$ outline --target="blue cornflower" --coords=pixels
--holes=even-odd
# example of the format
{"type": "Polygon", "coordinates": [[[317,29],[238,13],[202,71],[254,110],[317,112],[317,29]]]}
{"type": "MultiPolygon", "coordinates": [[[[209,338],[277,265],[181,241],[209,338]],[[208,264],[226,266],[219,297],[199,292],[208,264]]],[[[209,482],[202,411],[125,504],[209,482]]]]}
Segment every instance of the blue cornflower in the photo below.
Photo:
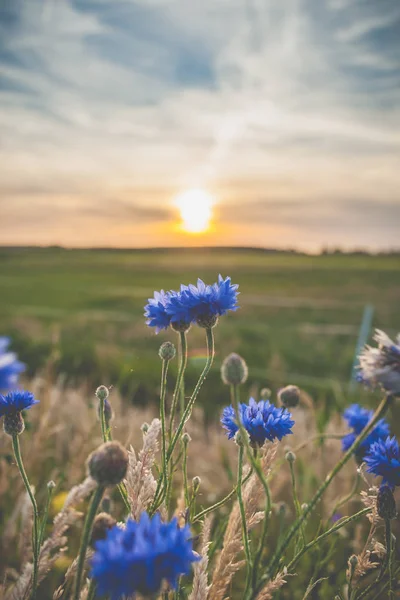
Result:
{"type": "Polygon", "coordinates": [[[394,342],[385,332],[376,329],[374,339],[377,343],[379,347],[374,347],[366,346],[359,356],[359,379],[364,383],[372,387],[379,386],[389,393],[396,395],[400,395],[400,334],[398,334],[394,342]]]}
{"type": "Polygon", "coordinates": [[[212,327],[217,321],[218,317],[224,315],[229,311],[235,311],[238,309],[237,298],[239,285],[231,283],[231,277],[224,278],[219,274],[218,282],[211,285],[207,285],[200,279],[198,279],[197,286],[190,284],[186,290],[182,291],[182,301],[188,308],[191,321],[203,327],[212,327]]]}
{"type": "Polygon", "coordinates": [[[17,360],[16,354],[7,351],[10,341],[8,337],[0,337],[0,390],[8,391],[17,385],[19,374],[25,370],[24,364],[17,360]]]}
{"type": "Polygon", "coordinates": [[[386,485],[392,489],[397,486],[400,486],[400,451],[399,444],[396,438],[388,436],[385,440],[381,439],[372,444],[364,460],[368,467],[367,471],[377,476],[382,476],[382,486],[386,485]]]}
{"type": "MultiPolygon", "coordinates": [[[[343,451],[347,451],[352,445],[358,436],[372,419],[375,411],[364,408],[357,404],[352,404],[344,411],[343,416],[349,426],[353,431],[342,438],[342,447],[343,451]]],[[[374,428],[365,439],[355,453],[357,457],[361,462],[368,451],[372,443],[387,437],[390,433],[389,425],[385,419],[381,419],[377,423],[374,428]]]]}
{"type": "Polygon", "coordinates": [[[30,408],[34,405],[39,403],[39,400],[36,400],[33,393],[26,391],[13,391],[4,396],[0,394],[0,417],[5,416],[12,415],[22,411],[30,408]]]}
{"type": "Polygon", "coordinates": [[[199,560],[199,556],[193,552],[190,529],[188,525],[180,529],[176,517],[170,523],[163,523],[158,513],[151,520],[146,512],[141,514],[139,523],[129,519],[124,528],[116,526],[109,531],[105,540],[98,541],[95,545],[96,550],[91,562],[91,575],[97,583],[99,596],[111,595],[111,600],[118,600],[123,597],[133,595],[137,592],[145,596],[151,596],[159,592],[163,581],[167,581],[170,586],[175,589],[180,575],[189,574],[192,562],[199,560]]]}
{"type": "MultiPolygon", "coordinates": [[[[262,400],[258,403],[251,397],[248,405],[239,403],[239,414],[242,422],[249,435],[251,444],[262,446],[266,440],[272,441],[276,439],[281,440],[285,436],[292,433],[291,429],[294,424],[291,413],[284,408],[279,408],[267,401],[262,400]]],[[[227,433],[229,439],[233,438],[239,428],[237,422],[234,407],[230,406],[224,409],[221,422],[227,433]]]]}
{"type": "Polygon", "coordinates": [[[147,318],[146,323],[151,327],[156,327],[156,333],[159,333],[162,329],[166,329],[170,326],[171,318],[166,309],[167,304],[169,299],[170,293],[161,290],[160,292],[156,291],[155,290],[153,298],[149,298],[148,303],[145,307],[145,311],[144,316],[147,318]]]}

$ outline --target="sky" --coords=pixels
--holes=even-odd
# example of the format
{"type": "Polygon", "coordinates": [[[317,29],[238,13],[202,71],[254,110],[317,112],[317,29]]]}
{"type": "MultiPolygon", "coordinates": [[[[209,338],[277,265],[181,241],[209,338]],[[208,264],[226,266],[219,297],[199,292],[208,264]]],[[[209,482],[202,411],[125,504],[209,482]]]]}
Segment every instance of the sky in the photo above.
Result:
{"type": "Polygon", "coordinates": [[[0,0],[0,245],[142,246],[233,245],[298,248],[315,252],[324,247],[383,249],[400,248],[400,3],[396,0],[48,0],[0,0]],[[175,197],[192,189],[203,189],[215,199],[211,226],[204,234],[191,234],[181,230],[175,197]]]}

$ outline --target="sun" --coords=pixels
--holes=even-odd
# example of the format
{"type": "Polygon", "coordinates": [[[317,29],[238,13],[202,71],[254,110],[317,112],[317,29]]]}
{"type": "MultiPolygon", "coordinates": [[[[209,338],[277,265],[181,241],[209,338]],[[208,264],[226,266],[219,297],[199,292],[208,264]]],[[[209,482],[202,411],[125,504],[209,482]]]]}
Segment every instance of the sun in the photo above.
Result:
{"type": "Polygon", "coordinates": [[[182,227],[186,232],[196,234],[203,233],[209,229],[212,213],[213,200],[212,196],[205,191],[200,189],[192,189],[183,193],[176,198],[176,204],[179,209],[182,222],[182,227]]]}

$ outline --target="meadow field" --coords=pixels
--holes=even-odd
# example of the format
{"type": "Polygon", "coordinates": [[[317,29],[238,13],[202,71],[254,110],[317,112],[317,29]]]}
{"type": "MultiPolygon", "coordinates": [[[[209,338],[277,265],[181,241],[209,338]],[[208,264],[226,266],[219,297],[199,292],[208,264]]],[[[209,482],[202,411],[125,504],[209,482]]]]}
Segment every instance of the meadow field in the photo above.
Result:
{"type": "MultiPolygon", "coordinates": [[[[378,564],[382,564],[384,533],[382,521],[362,519],[377,504],[372,477],[358,470],[352,452],[317,506],[309,500],[344,457],[340,439],[347,430],[341,415],[352,401],[375,409],[382,393],[365,389],[351,377],[360,327],[366,307],[372,316],[371,327],[379,327],[394,336],[399,331],[400,281],[399,255],[327,254],[318,256],[239,249],[131,250],[69,250],[57,248],[4,248],[0,250],[0,334],[10,336],[13,348],[27,367],[20,383],[40,398],[40,404],[27,414],[26,431],[20,438],[26,469],[35,485],[39,506],[45,506],[48,480],[55,480],[57,488],[43,522],[43,533],[49,536],[42,549],[44,566],[37,599],[70,599],[82,529],[82,512],[93,489],[93,480],[85,479],[85,459],[109,434],[100,427],[95,389],[100,383],[110,387],[114,418],[109,433],[137,453],[147,439],[140,429],[145,421],[160,432],[160,402],[160,344],[166,340],[177,341],[172,329],[157,335],[144,324],[143,307],[156,289],[176,289],[200,277],[211,284],[220,272],[240,285],[239,310],[223,317],[215,329],[216,359],[197,399],[190,422],[183,426],[191,437],[187,464],[180,449],[171,472],[175,483],[167,493],[168,502],[159,509],[183,519],[186,509],[193,518],[193,532],[201,534],[204,514],[213,506],[212,541],[209,554],[212,576],[211,590],[189,596],[190,585],[187,580],[177,593],[162,593],[163,600],[243,599],[274,600],[393,598],[396,592],[398,568],[387,578],[375,580],[378,564]],[[300,404],[291,410],[295,423],[294,435],[279,444],[266,442],[258,457],[269,483],[272,503],[259,513],[264,501],[258,473],[253,473],[247,488],[243,479],[244,504],[251,532],[252,553],[259,541],[259,562],[270,567],[272,589],[264,593],[240,571],[220,575],[225,550],[232,546],[231,566],[242,551],[238,501],[234,496],[237,470],[243,457],[234,441],[227,439],[219,422],[222,410],[235,395],[221,382],[221,362],[230,352],[238,352],[248,362],[249,378],[241,387],[241,399],[260,398],[262,388],[271,388],[271,400],[276,403],[279,388],[293,383],[302,389],[300,404]],[[291,531],[290,525],[296,518],[300,528],[286,549],[289,572],[279,571],[282,561],[274,563],[274,548],[291,531]],[[354,553],[362,566],[352,580],[347,560],[354,553]],[[190,506],[188,481],[200,476],[201,486],[197,499],[192,485],[190,506]],[[67,533],[58,531],[54,521],[65,519],[67,533]],[[256,527],[263,514],[268,528],[256,527]],[[338,530],[325,537],[339,519],[338,530]],[[78,512],[67,494],[71,490],[78,512]],[[368,493],[362,505],[360,490],[368,493]]],[[[0,576],[7,584],[0,585],[0,599],[12,600],[27,598],[20,592],[30,552],[29,539],[32,515],[11,450],[8,435],[0,435],[0,576]]],[[[186,403],[191,402],[191,393],[206,362],[204,330],[194,325],[188,335],[189,361],[185,377],[186,403]]],[[[101,508],[123,519],[125,507],[118,493],[107,492],[101,508]]],[[[177,373],[176,360],[171,362],[165,399],[168,412],[177,373]]],[[[159,446],[155,438],[149,477],[160,477],[159,446]]],[[[392,433],[399,435],[399,402],[392,405],[389,418],[392,433]]],[[[93,598],[95,589],[86,582],[80,598],[93,598]]],[[[392,529],[399,538],[398,521],[392,529]]]]}
{"type": "MultiPolygon", "coordinates": [[[[0,333],[11,335],[14,347],[27,365],[29,378],[41,370],[51,354],[55,374],[62,374],[65,382],[73,385],[85,383],[92,388],[101,383],[115,386],[128,401],[143,406],[157,401],[158,374],[154,371],[153,358],[162,341],[175,338],[170,332],[157,336],[144,324],[143,307],[154,290],[176,288],[182,283],[196,282],[198,276],[212,283],[218,274],[229,275],[240,285],[240,310],[225,319],[223,328],[217,329],[218,351],[214,369],[207,385],[213,389],[213,398],[208,405],[206,391],[201,397],[207,416],[215,416],[215,406],[225,402],[218,372],[223,357],[234,349],[251,364],[249,384],[274,389],[289,382],[305,387],[318,401],[329,400],[328,410],[346,402],[359,329],[366,304],[373,307],[373,326],[395,334],[398,327],[398,308],[400,304],[400,255],[343,255],[337,254],[316,256],[237,249],[121,250],[68,250],[56,248],[0,249],[0,251],[0,333]]],[[[188,382],[194,381],[204,361],[204,341],[199,331],[194,330],[190,336],[188,382]]],[[[351,393],[362,393],[358,385],[351,393]]]]}

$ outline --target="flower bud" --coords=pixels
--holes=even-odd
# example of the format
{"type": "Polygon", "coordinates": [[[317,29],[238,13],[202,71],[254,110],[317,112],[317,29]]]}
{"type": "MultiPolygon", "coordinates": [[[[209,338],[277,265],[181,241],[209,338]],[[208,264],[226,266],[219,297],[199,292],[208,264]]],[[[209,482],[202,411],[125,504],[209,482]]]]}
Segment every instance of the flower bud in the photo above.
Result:
{"type": "Polygon", "coordinates": [[[296,458],[296,456],[294,452],[290,450],[286,453],[285,457],[288,462],[293,464],[295,462],[296,458]]]}
{"type": "Polygon", "coordinates": [[[93,549],[95,547],[95,543],[106,538],[109,530],[113,528],[116,524],[116,520],[110,515],[108,513],[102,512],[97,515],[93,523],[93,527],[91,533],[90,544],[93,549]]]}
{"type": "Polygon", "coordinates": [[[174,321],[176,322],[171,322],[171,328],[178,333],[184,333],[190,330],[191,324],[184,321],[174,321]]]}
{"type": "Polygon", "coordinates": [[[222,364],[221,369],[221,376],[224,383],[228,385],[237,385],[245,383],[248,377],[248,368],[246,363],[242,357],[235,353],[231,353],[230,355],[225,358],[222,364]]]}
{"type": "Polygon", "coordinates": [[[56,483],[52,480],[50,480],[47,484],[47,486],[48,490],[52,490],[56,487],[56,483]]]}
{"type": "MultiPolygon", "coordinates": [[[[243,446],[244,444],[244,442],[240,430],[238,430],[235,434],[234,439],[235,443],[239,446],[243,446]]],[[[245,435],[247,435],[248,442],[250,442],[249,434],[248,434],[246,430],[245,435]]]]}
{"type": "Polygon", "coordinates": [[[25,426],[24,420],[20,411],[12,412],[4,415],[3,429],[5,433],[11,436],[15,435],[19,435],[23,433],[25,426]]]}
{"type": "Polygon", "coordinates": [[[125,477],[129,461],[128,452],[119,442],[114,441],[103,444],[89,456],[87,463],[90,476],[101,486],[108,486],[115,485],[121,482],[125,477]]]}
{"type": "Polygon", "coordinates": [[[218,323],[218,316],[209,314],[208,315],[204,315],[200,316],[196,319],[196,322],[198,326],[206,329],[210,329],[215,327],[218,323]]]}
{"type": "Polygon", "coordinates": [[[349,559],[349,565],[354,568],[357,566],[358,562],[358,557],[356,555],[352,555],[349,559]]]}
{"type": "Polygon", "coordinates": [[[96,390],[95,394],[100,401],[106,401],[109,396],[109,390],[106,386],[102,385],[101,384],[96,390]]]}
{"type": "Polygon", "coordinates": [[[192,484],[194,492],[194,493],[198,493],[197,492],[201,484],[201,480],[199,476],[194,476],[192,480],[192,484]]]}
{"type": "Polygon", "coordinates": [[[380,487],[377,497],[377,509],[378,515],[382,518],[386,520],[391,520],[396,518],[397,512],[396,508],[396,504],[392,490],[386,484],[380,487]]]}
{"type": "Polygon", "coordinates": [[[268,400],[271,396],[272,393],[270,389],[268,388],[263,388],[260,392],[260,398],[263,400],[268,400]]]}
{"type": "Polygon", "coordinates": [[[162,360],[169,361],[173,359],[175,357],[176,353],[176,349],[173,343],[166,341],[161,346],[159,350],[159,356],[162,360]]]}
{"type": "Polygon", "coordinates": [[[299,403],[300,399],[300,390],[297,386],[293,385],[288,385],[280,390],[278,393],[278,398],[284,407],[288,408],[292,408],[296,407],[299,403]]]}
{"type": "Polygon", "coordinates": [[[190,435],[186,432],[182,435],[182,443],[187,446],[190,443],[191,439],[190,435]]]}
{"type": "MultiPolygon", "coordinates": [[[[104,413],[104,418],[107,426],[108,426],[113,417],[113,411],[110,403],[108,399],[104,399],[104,405],[103,403],[104,409],[103,407],[104,413]]],[[[99,403],[98,406],[98,416],[101,421],[101,403],[99,403]]]]}
{"type": "Polygon", "coordinates": [[[150,425],[146,422],[144,422],[141,426],[141,430],[144,436],[145,435],[146,435],[150,427],[150,425]]]}

